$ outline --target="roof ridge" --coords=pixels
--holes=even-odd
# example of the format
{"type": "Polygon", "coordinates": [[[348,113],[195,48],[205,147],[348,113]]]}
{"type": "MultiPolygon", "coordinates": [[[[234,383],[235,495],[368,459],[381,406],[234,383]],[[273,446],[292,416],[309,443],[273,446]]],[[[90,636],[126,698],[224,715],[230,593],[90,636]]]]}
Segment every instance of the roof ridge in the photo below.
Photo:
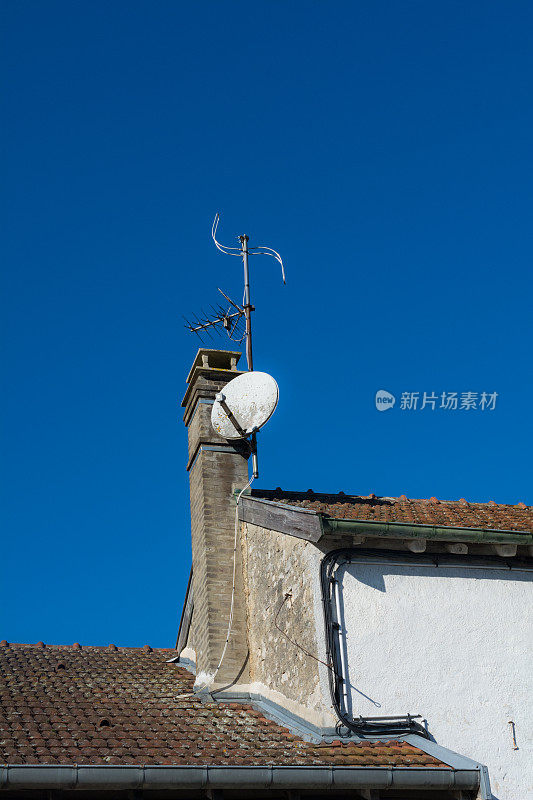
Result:
{"type": "Polygon", "coordinates": [[[417,503],[433,503],[445,505],[452,504],[456,505],[485,506],[507,508],[533,509],[533,506],[520,501],[513,503],[500,503],[493,500],[484,501],[480,500],[467,500],[463,498],[452,500],[441,499],[434,496],[427,498],[410,498],[403,494],[398,496],[369,494],[350,494],[342,491],[336,492],[316,492],[312,489],[304,490],[285,490],[280,487],[273,489],[264,489],[256,488],[251,491],[252,496],[260,497],[265,495],[286,496],[298,496],[310,500],[314,497],[321,498],[338,498],[343,501],[356,500],[381,500],[417,503]]]}

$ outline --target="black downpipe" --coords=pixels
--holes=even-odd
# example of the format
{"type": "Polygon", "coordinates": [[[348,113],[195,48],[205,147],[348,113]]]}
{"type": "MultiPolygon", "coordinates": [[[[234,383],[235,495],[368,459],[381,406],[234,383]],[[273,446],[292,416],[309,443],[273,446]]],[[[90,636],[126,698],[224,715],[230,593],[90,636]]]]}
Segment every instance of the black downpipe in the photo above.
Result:
{"type": "MultiPolygon", "coordinates": [[[[342,673],[342,668],[339,651],[339,643],[336,633],[336,625],[333,619],[331,589],[334,581],[332,575],[335,568],[343,557],[349,561],[353,551],[349,549],[339,549],[329,553],[322,559],[320,576],[325,620],[326,661],[333,666],[328,672],[330,691],[334,709],[343,725],[358,736],[364,738],[370,736],[391,736],[411,734],[416,734],[429,739],[429,734],[424,726],[416,722],[414,716],[408,715],[404,717],[359,717],[355,719],[349,716],[342,708],[341,699],[342,685],[346,678],[342,673]]],[[[362,555],[359,549],[357,555],[362,555]]]]}

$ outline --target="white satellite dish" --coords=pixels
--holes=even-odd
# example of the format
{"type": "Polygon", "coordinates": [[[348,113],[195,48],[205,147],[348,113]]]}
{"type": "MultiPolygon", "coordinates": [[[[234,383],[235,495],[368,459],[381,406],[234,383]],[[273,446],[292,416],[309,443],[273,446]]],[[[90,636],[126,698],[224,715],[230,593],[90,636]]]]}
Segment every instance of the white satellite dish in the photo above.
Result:
{"type": "Polygon", "coordinates": [[[254,371],[244,373],[230,381],[216,397],[212,410],[211,417],[212,426],[217,433],[227,439],[238,439],[245,438],[261,428],[271,417],[278,403],[279,391],[276,381],[267,373],[254,371]]]}

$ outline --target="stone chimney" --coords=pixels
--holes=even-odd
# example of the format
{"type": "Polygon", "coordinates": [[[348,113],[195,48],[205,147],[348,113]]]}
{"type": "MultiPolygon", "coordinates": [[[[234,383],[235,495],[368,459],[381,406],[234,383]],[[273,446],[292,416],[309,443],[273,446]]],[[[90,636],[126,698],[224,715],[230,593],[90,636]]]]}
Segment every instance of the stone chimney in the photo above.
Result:
{"type": "Polygon", "coordinates": [[[248,480],[249,444],[242,441],[230,442],[216,434],[211,425],[211,410],[216,395],[231,379],[243,373],[237,370],[240,352],[199,349],[187,379],[188,387],[181,405],[185,408],[184,421],[188,429],[188,469],[190,484],[193,578],[192,585],[194,607],[188,644],[195,650],[197,671],[196,688],[207,684],[209,689],[217,689],[237,683],[248,683],[248,653],[245,604],[243,586],[240,535],[238,540],[233,624],[229,644],[221,667],[213,682],[213,677],[225,644],[231,604],[235,526],[235,492],[243,488],[248,480]]]}

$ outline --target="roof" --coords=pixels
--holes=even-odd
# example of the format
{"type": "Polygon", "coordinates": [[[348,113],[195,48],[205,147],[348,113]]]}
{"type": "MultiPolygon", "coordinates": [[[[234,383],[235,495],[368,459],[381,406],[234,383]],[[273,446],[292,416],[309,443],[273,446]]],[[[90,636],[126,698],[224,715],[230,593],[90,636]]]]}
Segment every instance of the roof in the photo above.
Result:
{"type": "Polygon", "coordinates": [[[32,645],[4,643],[0,648],[0,761],[12,764],[116,764],[222,766],[257,766],[261,765],[450,768],[436,758],[403,741],[338,742],[314,744],[304,741],[247,704],[235,703],[204,703],[191,694],[194,678],[188,671],[175,663],[165,663],[176,651],[128,648],[32,645]]]}
{"type": "Polygon", "coordinates": [[[279,487],[273,490],[253,489],[250,496],[317,512],[336,519],[396,523],[410,523],[414,525],[444,526],[533,533],[533,506],[528,506],[521,502],[516,505],[497,504],[493,500],[487,503],[469,502],[464,499],[457,501],[443,501],[433,497],[429,499],[410,499],[403,495],[399,497],[380,497],[373,494],[367,496],[349,495],[342,492],[335,494],[316,493],[311,490],[306,492],[284,491],[279,487]]]}

